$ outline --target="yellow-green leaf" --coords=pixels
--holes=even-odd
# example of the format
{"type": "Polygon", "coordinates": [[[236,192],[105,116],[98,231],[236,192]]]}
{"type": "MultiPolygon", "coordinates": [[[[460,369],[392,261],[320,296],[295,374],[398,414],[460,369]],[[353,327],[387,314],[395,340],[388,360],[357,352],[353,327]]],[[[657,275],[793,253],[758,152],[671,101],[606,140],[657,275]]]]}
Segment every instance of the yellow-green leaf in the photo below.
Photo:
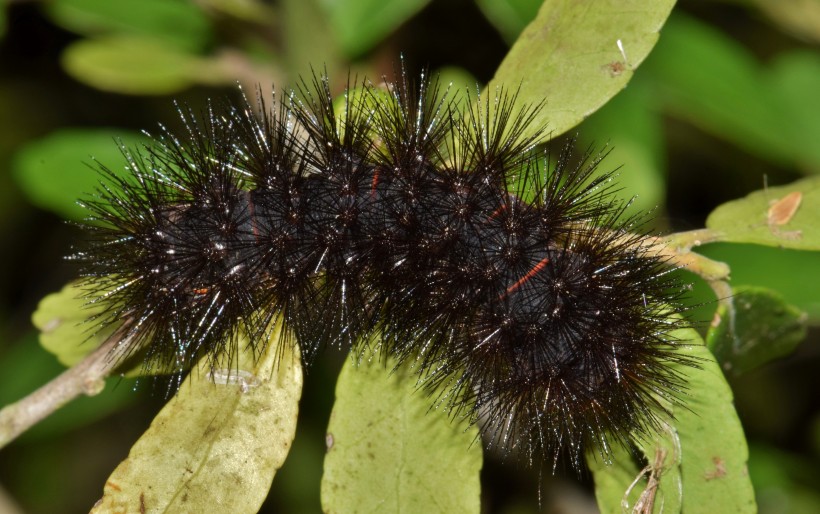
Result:
{"type": "Polygon", "coordinates": [[[67,284],[61,291],[48,295],[42,299],[32,317],[33,324],[40,332],[40,343],[45,349],[56,356],[60,363],[68,367],[77,363],[90,352],[99,347],[113,331],[114,326],[96,333],[96,326],[87,322],[90,316],[103,312],[105,308],[102,304],[89,304],[83,297],[83,283],[78,281],[67,284]]]}
{"type": "Polygon", "coordinates": [[[369,49],[402,23],[420,11],[430,0],[319,0],[319,4],[329,21],[338,42],[347,56],[354,57],[369,49]]]}
{"type": "Polygon", "coordinates": [[[681,511],[683,489],[680,465],[680,443],[677,432],[669,425],[663,424],[661,430],[651,436],[635,440],[634,444],[644,457],[646,465],[640,470],[634,456],[624,447],[613,448],[610,464],[605,463],[591,453],[587,453],[587,459],[595,481],[595,493],[601,512],[605,514],[619,514],[625,512],[653,512],[676,513],[681,511]],[[662,510],[652,507],[656,505],[663,505],[662,510]]]}
{"type": "Polygon", "coordinates": [[[77,41],[68,47],[62,57],[62,63],[67,72],[77,79],[101,90],[130,94],[170,94],[187,88],[197,82],[218,83],[222,80],[228,82],[230,77],[222,76],[218,64],[149,37],[116,35],[77,41]]]}
{"type": "Polygon", "coordinates": [[[622,504],[634,505],[635,499],[642,492],[636,481],[642,473],[633,455],[625,447],[617,446],[612,449],[608,462],[603,461],[599,456],[592,452],[586,454],[587,463],[592,473],[595,485],[595,494],[599,509],[602,514],[623,514],[622,504]]]}
{"type": "Polygon", "coordinates": [[[706,227],[721,232],[720,241],[756,244],[803,250],[820,250],[820,177],[810,177],[785,186],[774,187],[754,192],[744,198],[728,202],[716,208],[708,217],[706,223],[706,227]]]}
{"type": "Polygon", "coordinates": [[[596,484],[596,495],[603,513],[614,513],[641,507],[640,512],[670,513],[681,512],[717,512],[752,513],[756,511],[754,492],[748,474],[748,450],[743,430],[733,405],[732,393],[714,358],[706,348],[694,329],[676,331],[676,337],[688,343],[680,346],[678,351],[697,360],[698,367],[679,367],[678,371],[687,383],[686,393],[682,398],[682,405],[672,407],[674,418],[663,422],[658,432],[647,437],[635,439],[634,444],[644,456],[646,467],[640,470],[627,450],[617,449],[612,454],[612,464],[597,462],[590,455],[588,459],[596,484]]]}
{"type": "Polygon", "coordinates": [[[658,39],[660,30],[674,5],[674,0],[595,0],[580,2],[569,0],[551,0],[544,2],[535,20],[526,27],[498,69],[487,90],[494,91],[498,86],[513,90],[520,86],[519,100],[531,106],[545,102],[531,130],[546,125],[553,137],[574,127],[625,87],[637,67],[646,57],[658,39]]]}
{"type": "Polygon", "coordinates": [[[113,512],[197,512],[241,514],[257,512],[266,497],[274,476],[285,460],[294,437],[302,380],[298,351],[286,348],[281,354],[275,344],[279,339],[279,330],[275,330],[266,351],[255,362],[251,352],[243,352],[231,370],[211,370],[207,359],[203,359],[177,393],[156,417],[149,428],[132,448],[127,458],[114,471],[105,484],[103,497],[91,512],[98,514],[113,512]]]}
{"type": "Polygon", "coordinates": [[[708,511],[713,512],[756,513],[755,496],[748,473],[748,448],[743,430],[733,404],[732,392],[717,363],[694,329],[687,329],[677,333],[680,339],[693,342],[680,350],[699,360],[699,368],[688,368],[680,369],[688,384],[687,394],[684,398],[684,407],[674,408],[674,426],[679,436],[681,452],[680,460],[683,489],[683,512],[708,511]]]}
{"type": "Polygon", "coordinates": [[[336,398],[327,433],[328,450],[325,461],[321,492],[324,513],[381,512],[467,513],[480,511],[480,489],[479,474],[482,464],[482,450],[476,427],[469,427],[463,422],[452,421],[443,409],[430,409],[430,398],[417,388],[416,378],[405,366],[391,373],[392,361],[386,365],[375,359],[357,365],[351,359],[346,363],[338,380],[336,398]]]}

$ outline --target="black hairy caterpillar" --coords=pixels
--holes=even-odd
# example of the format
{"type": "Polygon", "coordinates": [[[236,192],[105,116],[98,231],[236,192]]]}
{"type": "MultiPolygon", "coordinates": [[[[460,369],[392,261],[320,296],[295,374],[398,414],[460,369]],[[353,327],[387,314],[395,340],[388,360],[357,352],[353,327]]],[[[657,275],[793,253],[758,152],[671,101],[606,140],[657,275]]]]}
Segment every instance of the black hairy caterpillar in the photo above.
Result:
{"type": "Polygon", "coordinates": [[[404,71],[384,89],[362,82],[348,87],[344,108],[336,110],[326,77],[317,77],[295,94],[255,111],[247,100],[237,105],[210,106],[202,117],[180,108],[185,130],[180,136],[164,129],[149,148],[124,151],[129,169],[125,177],[102,168],[107,181],[87,204],[92,214],[90,248],[75,255],[95,285],[88,297],[107,306],[97,324],[123,323],[121,358],[143,350],[147,368],[183,373],[199,358],[208,357],[216,368],[237,355],[240,332],[248,335],[252,351],[262,351],[273,320],[281,317],[294,331],[301,353],[308,363],[328,343],[365,352],[365,341],[376,341],[383,352],[415,365],[424,387],[454,412],[478,421],[493,443],[522,453],[529,460],[566,454],[577,468],[584,448],[595,447],[605,454],[612,442],[625,443],[630,432],[645,433],[654,427],[662,400],[674,399],[685,385],[669,364],[690,362],[675,353],[676,343],[668,334],[681,323],[668,318],[680,289],[643,236],[627,232],[638,220],[621,218],[624,206],[611,196],[608,174],[594,175],[601,158],[589,155],[576,166],[565,149],[551,171],[541,171],[543,154],[535,148],[543,133],[530,130],[536,108],[517,109],[514,95],[484,96],[462,113],[457,96],[424,77],[414,85],[404,71]]]}

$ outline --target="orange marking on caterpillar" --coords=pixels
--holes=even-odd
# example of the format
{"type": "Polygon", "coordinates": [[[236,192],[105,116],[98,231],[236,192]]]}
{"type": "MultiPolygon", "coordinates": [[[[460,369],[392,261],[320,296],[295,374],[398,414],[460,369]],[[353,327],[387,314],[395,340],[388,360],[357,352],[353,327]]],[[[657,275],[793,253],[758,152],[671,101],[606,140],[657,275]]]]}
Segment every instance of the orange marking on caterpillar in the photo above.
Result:
{"type": "Polygon", "coordinates": [[[505,212],[508,208],[506,204],[502,204],[504,205],[499,206],[494,212],[489,215],[488,219],[493,219],[500,215],[501,213],[505,212]]]}
{"type": "Polygon", "coordinates": [[[375,197],[376,193],[376,188],[379,182],[380,168],[376,167],[374,171],[373,180],[372,178],[370,196],[371,198],[375,197]]]}
{"type": "Polygon", "coordinates": [[[499,296],[500,300],[504,298],[518,289],[525,283],[542,270],[549,263],[549,258],[545,257],[530,270],[526,274],[513,284],[507,288],[506,292],[499,296]]]}

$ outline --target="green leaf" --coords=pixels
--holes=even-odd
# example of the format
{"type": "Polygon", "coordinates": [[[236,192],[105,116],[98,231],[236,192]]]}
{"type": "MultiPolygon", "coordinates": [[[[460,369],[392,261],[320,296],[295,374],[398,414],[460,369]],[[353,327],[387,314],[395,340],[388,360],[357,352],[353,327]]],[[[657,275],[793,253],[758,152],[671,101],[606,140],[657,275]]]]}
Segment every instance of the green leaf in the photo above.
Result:
{"type": "Polygon", "coordinates": [[[663,505],[663,512],[676,513],[681,511],[682,495],[683,491],[679,457],[679,443],[677,434],[672,427],[664,425],[664,430],[649,438],[634,441],[638,450],[645,456],[647,463],[645,467],[639,469],[632,454],[623,447],[613,448],[610,465],[588,454],[587,459],[595,481],[595,495],[602,513],[619,514],[630,510],[642,512],[637,506],[650,504],[663,505]]]}
{"type": "Polygon", "coordinates": [[[820,111],[815,100],[820,83],[820,58],[816,53],[803,51],[781,53],[767,68],[758,62],[752,53],[726,34],[692,18],[676,13],[670,20],[654,53],[645,66],[655,84],[655,92],[668,110],[697,126],[729,141],[751,153],[782,165],[795,165],[808,172],[820,171],[820,151],[816,142],[820,134],[820,111]]]}
{"type": "Polygon", "coordinates": [[[659,32],[675,2],[671,0],[648,2],[641,0],[598,0],[586,2],[566,0],[544,2],[534,21],[527,26],[499,67],[487,90],[492,91],[499,87],[515,90],[520,87],[518,99],[524,104],[535,105],[545,103],[533,125],[533,131],[545,125],[555,137],[572,128],[594,112],[625,87],[635,70],[646,57],[658,39],[659,32]],[[624,54],[618,46],[619,40],[624,54]]]}
{"type": "Polygon", "coordinates": [[[740,375],[770,361],[790,354],[805,338],[807,331],[806,325],[807,315],[795,307],[785,302],[782,297],[773,291],[763,288],[751,286],[734,287],[731,301],[733,312],[729,311],[727,304],[720,303],[717,312],[719,323],[711,327],[706,337],[707,345],[727,373],[740,375]]]}
{"type": "Polygon", "coordinates": [[[115,35],[77,41],[68,47],[62,57],[62,64],[68,73],[78,80],[102,90],[135,95],[162,95],[181,91],[198,82],[217,84],[230,79],[221,69],[218,61],[209,61],[166,44],[159,40],[148,37],[115,35]]]}
{"type": "Polygon", "coordinates": [[[91,512],[165,512],[256,513],[265,499],[274,476],[285,460],[294,437],[302,382],[298,351],[287,348],[280,352],[276,344],[280,339],[279,330],[273,330],[267,350],[255,361],[251,351],[243,352],[230,370],[211,370],[208,358],[202,360],[174,397],[158,414],[149,428],[132,448],[127,458],[114,471],[105,484],[104,495],[91,512]],[[212,375],[226,380],[211,380],[212,375]]]}
{"type": "Polygon", "coordinates": [[[437,77],[442,88],[450,87],[454,91],[462,92],[466,90],[475,92],[479,84],[478,80],[468,71],[458,67],[449,66],[436,69],[432,76],[434,79],[437,77]]]}
{"type": "Polygon", "coordinates": [[[422,9],[431,0],[319,0],[320,5],[328,17],[334,33],[345,54],[349,57],[355,57],[365,52],[407,20],[422,9]]]}
{"type": "Polygon", "coordinates": [[[196,3],[185,0],[118,0],[114,2],[110,0],[55,0],[45,4],[45,11],[55,23],[69,30],[86,35],[97,35],[115,33],[151,36],[166,43],[192,51],[198,50],[204,47],[210,37],[210,22],[201,8],[197,7],[196,3]]]}
{"type": "Polygon", "coordinates": [[[482,449],[477,440],[477,429],[462,422],[451,421],[444,409],[430,409],[430,398],[418,389],[415,375],[403,367],[391,373],[392,362],[385,364],[374,358],[357,366],[351,359],[346,362],[338,380],[335,403],[327,433],[328,449],[325,461],[321,492],[323,511],[327,513],[372,512],[478,513],[480,509],[480,491],[479,474],[482,463],[482,449]]]}
{"type": "Polygon", "coordinates": [[[778,109],[774,96],[768,86],[766,74],[749,51],[727,35],[695,19],[676,13],[669,21],[655,52],[646,64],[647,71],[656,82],[656,92],[668,109],[697,126],[725,138],[752,153],[777,162],[788,162],[792,160],[793,143],[789,134],[789,128],[778,109]]]}
{"type": "Polygon", "coordinates": [[[775,291],[782,296],[786,302],[807,313],[811,324],[820,324],[820,274],[801,271],[820,269],[820,252],[792,250],[749,244],[719,243],[708,245],[698,248],[698,252],[711,259],[727,263],[731,269],[731,279],[733,286],[750,285],[762,287],[775,291]]]}
{"type": "Polygon", "coordinates": [[[816,174],[820,173],[820,147],[817,143],[820,139],[820,103],[817,99],[820,88],[820,56],[815,52],[802,51],[780,54],[772,64],[770,79],[778,111],[783,118],[791,142],[793,157],[798,167],[807,172],[816,174]]]}
{"type": "Polygon", "coordinates": [[[633,508],[640,499],[644,506],[654,505],[653,512],[731,512],[735,513],[756,512],[754,494],[747,470],[748,450],[742,428],[734,408],[731,390],[713,357],[702,343],[700,336],[692,329],[682,329],[673,334],[679,339],[687,342],[678,351],[697,360],[698,367],[678,366],[677,370],[688,385],[682,400],[683,405],[673,407],[674,420],[663,424],[660,432],[651,437],[635,439],[635,443],[647,460],[647,468],[639,472],[627,451],[620,449],[613,453],[614,464],[597,463],[588,456],[596,484],[596,493],[602,512],[619,512],[633,508]],[[657,480],[657,488],[649,483],[649,476],[657,480]],[[628,500],[628,508],[620,503],[628,500]]]}
{"type": "Polygon", "coordinates": [[[272,26],[274,21],[282,21],[276,19],[281,3],[274,4],[265,0],[198,0],[197,4],[210,12],[215,12],[224,15],[230,16],[243,21],[255,24],[272,26]]]}
{"type": "Polygon", "coordinates": [[[476,3],[486,17],[501,34],[508,43],[512,44],[529,22],[530,23],[535,17],[539,8],[543,2],[542,0],[476,0],[476,3]]]}
{"type": "Polygon", "coordinates": [[[742,199],[731,201],[716,208],[707,218],[705,227],[722,232],[720,241],[748,243],[804,250],[820,250],[820,177],[813,177],[784,186],[770,188],[754,192],[742,199]]]}
{"type": "Polygon", "coordinates": [[[288,77],[312,77],[319,67],[331,78],[347,72],[348,63],[341,54],[342,50],[331,26],[331,21],[323,10],[318,0],[282,0],[278,3],[280,18],[277,23],[281,28],[282,46],[288,50],[284,55],[272,55],[276,65],[283,68],[288,77]]]}
{"type": "Polygon", "coordinates": [[[67,367],[71,366],[82,360],[87,354],[100,346],[115,330],[113,326],[96,333],[96,326],[88,322],[89,317],[102,313],[106,307],[101,304],[89,304],[82,297],[84,291],[82,282],[70,282],[61,291],[46,296],[40,302],[32,317],[33,324],[40,332],[40,342],[44,349],[56,356],[60,363],[67,367]]]}
{"type": "Polygon", "coordinates": [[[124,169],[126,162],[116,142],[120,139],[129,148],[148,141],[145,136],[117,128],[95,129],[60,129],[41,139],[28,144],[16,154],[13,163],[14,176],[20,188],[34,204],[68,219],[80,220],[88,215],[88,211],[76,202],[95,190],[99,183],[100,176],[93,168],[96,161],[117,172],[124,169]]]}
{"type": "Polygon", "coordinates": [[[735,513],[756,512],[754,492],[748,474],[748,449],[744,433],[733,404],[732,392],[714,357],[706,348],[695,330],[687,329],[676,334],[679,339],[689,341],[690,345],[682,348],[683,352],[699,360],[699,368],[683,367],[679,370],[686,380],[688,387],[683,408],[674,408],[674,426],[679,436],[681,452],[680,460],[683,489],[683,510],[693,512],[701,510],[708,505],[711,512],[731,512],[735,513]]]}
{"type": "Polygon", "coordinates": [[[629,208],[636,212],[646,212],[655,209],[665,201],[666,177],[662,120],[651,104],[651,91],[640,75],[633,79],[629,87],[584,121],[579,131],[584,142],[600,149],[606,144],[611,150],[602,167],[606,170],[619,167],[617,179],[618,191],[626,200],[633,200],[629,208]]]}
{"type": "MultiPolygon", "coordinates": [[[[42,299],[32,317],[33,324],[40,332],[39,337],[41,346],[56,357],[58,361],[66,367],[70,367],[79,362],[89,353],[104,343],[120,325],[116,324],[100,329],[98,324],[89,319],[94,316],[102,314],[111,306],[104,303],[89,303],[85,297],[87,285],[84,281],[76,281],[68,284],[59,292],[48,295],[42,299]]],[[[117,367],[122,376],[129,378],[173,373],[177,370],[154,367],[146,368],[142,361],[143,354],[137,353],[117,367]]]]}
{"type": "Polygon", "coordinates": [[[595,495],[601,514],[623,514],[622,505],[624,501],[633,506],[641,491],[640,487],[632,485],[641,472],[632,454],[625,448],[621,446],[612,447],[609,462],[605,462],[592,453],[587,453],[586,457],[588,465],[593,476],[595,487],[595,495]]]}
{"type": "MultiPolygon", "coordinates": [[[[680,443],[677,432],[669,425],[664,425],[663,430],[653,438],[641,440],[637,442],[639,448],[647,460],[650,474],[646,481],[648,485],[650,480],[657,484],[657,491],[642,490],[643,499],[654,494],[654,500],[656,504],[662,506],[663,512],[680,512],[682,508],[684,489],[680,458],[678,454],[680,450],[680,443]]],[[[636,501],[640,501],[642,497],[639,495],[636,501]]]]}

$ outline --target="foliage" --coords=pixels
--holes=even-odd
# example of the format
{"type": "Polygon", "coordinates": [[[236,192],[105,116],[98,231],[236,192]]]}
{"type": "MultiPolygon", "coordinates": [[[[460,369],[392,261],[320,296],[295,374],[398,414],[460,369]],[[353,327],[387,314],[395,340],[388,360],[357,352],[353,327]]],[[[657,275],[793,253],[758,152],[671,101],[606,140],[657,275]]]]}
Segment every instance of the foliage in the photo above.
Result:
{"type": "MultiPolygon", "coordinates": [[[[762,60],[748,47],[684,1],[670,14],[674,1],[595,1],[477,0],[470,23],[490,23],[511,47],[502,61],[486,64],[495,74],[487,87],[516,88],[523,103],[545,103],[541,114],[555,135],[577,130],[583,144],[595,142],[613,147],[607,162],[623,166],[617,183],[636,211],[660,207],[660,224],[677,205],[710,200],[684,227],[706,225],[711,244],[694,250],[730,265],[734,302],[723,302],[696,277],[691,303],[704,307],[691,313],[712,324],[680,336],[704,365],[691,373],[687,402],[656,440],[636,437],[634,454],[617,448],[611,463],[589,456],[601,511],[614,512],[654,500],[654,511],[708,510],[742,512],[755,509],[747,469],[762,512],[781,511],[777,493],[808,511],[820,510],[820,493],[810,485],[820,466],[820,430],[815,430],[814,456],[791,454],[750,438],[751,457],[732,402],[732,385],[773,367],[767,363],[795,352],[807,329],[820,321],[820,244],[816,174],[820,169],[820,102],[820,53],[788,38],[793,27],[801,37],[820,41],[820,28],[770,5],[731,7],[746,17],[769,15],[777,41],[762,60]],[[692,158],[701,150],[719,171],[692,186],[680,186],[701,161],[692,158]],[[764,188],[763,173],[789,185],[764,188]]],[[[96,159],[115,171],[122,167],[114,139],[138,143],[137,128],[153,128],[151,120],[172,120],[148,96],[179,96],[201,106],[205,88],[294,83],[309,65],[326,68],[341,84],[348,68],[375,78],[404,50],[407,60],[457,65],[462,61],[415,49],[412,43],[426,38],[413,24],[444,12],[441,1],[284,0],[274,5],[260,0],[125,0],[54,0],[25,8],[71,34],[60,48],[60,65],[73,80],[109,94],[128,95],[127,103],[149,107],[142,113],[91,125],[86,118],[48,122],[69,107],[44,98],[39,103],[52,114],[4,119],[0,157],[10,163],[0,194],[0,218],[13,220],[20,190],[30,204],[76,221],[83,213],[74,201],[93,189],[96,177],[87,164],[96,159]]],[[[348,358],[340,375],[330,424],[318,422],[328,437],[314,437],[328,452],[313,456],[293,440],[302,371],[285,365],[274,372],[270,360],[241,364],[259,384],[220,384],[202,370],[186,381],[107,482],[99,513],[126,497],[139,512],[139,483],[165,488],[168,509],[188,493],[212,512],[256,512],[277,473],[269,504],[293,511],[318,510],[319,501],[296,498],[324,463],[321,503],[326,512],[351,512],[369,505],[374,477],[381,479],[377,491],[395,511],[479,512],[480,441],[439,412],[427,412],[429,403],[402,369],[390,374],[375,362],[358,363],[348,358]],[[292,443],[295,448],[281,472],[277,472],[292,443]]],[[[100,396],[65,410],[74,420],[27,436],[6,451],[32,460],[14,470],[16,483],[0,468],[0,477],[23,498],[33,482],[60,493],[69,479],[48,473],[54,454],[25,450],[71,434],[68,430],[135,401],[127,382],[100,396]]],[[[34,318],[40,329],[59,319],[60,338],[43,333],[43,345],[63,362],[75,362],[89,336],[69,320],[84,317],[71,294],[46,298],[34,318]]],[[[41,360],[26,336],[18,349],[0,349],[0,400],[8,404],[15,376],[37,377],[43,384],[55,367],[26,367],[41,360]]],[[[31,93],[0,80],[0,110],[15,114],[31,93]]],[[[442,72],[459,86],[490,78],[487,71],[451,67],[442,72]]],[[[0,11],[5,39],[14,37],[21,7],[0,11]]],[[[773,425],[742,417],[745,428],[756,437],[773,425]]],[[[306,374],[307,394],[312,380],[333,390],[319,372],[306,374]]],[[[100,497],[105,475],[93,476],[92,490],[100,497]]],[[[785,390],[770,403],[790,403],[795,393],[785,390]]],[[[734,387],[739,407],[749,406],[740,387],[734,387]]],[[[309,403],[303,401],[300,424],[310,420],[309,403]]],[[[460,43],[456,39],[437,39],[439,48],[460,43]]],[[[107,469],[125,456],[114,453],[107,469]]],[[[57,288],[60,279],[52,275],[48,287],[57,288]]],[[[32,512],[39,508],[35,500],[26,500],[32,512]]],[[[301,496],[318,496],[318,486],[301,496]]]]}

